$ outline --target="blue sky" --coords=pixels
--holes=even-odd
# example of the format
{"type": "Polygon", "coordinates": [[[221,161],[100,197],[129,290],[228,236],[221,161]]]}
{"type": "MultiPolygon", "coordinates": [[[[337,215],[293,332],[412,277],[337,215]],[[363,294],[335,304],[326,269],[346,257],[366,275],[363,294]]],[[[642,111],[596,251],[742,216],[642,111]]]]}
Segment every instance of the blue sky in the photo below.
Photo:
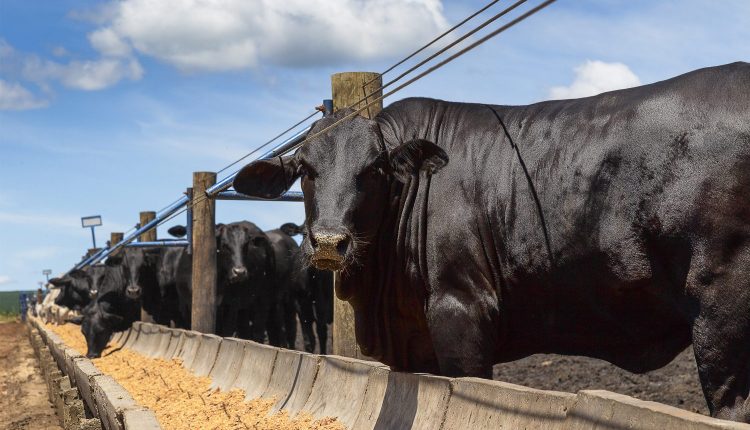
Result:
{"type": "MultiPolygon", "coordinates": [[[[307,114],[330,94],[330,74],[343,71],[380,71],[432,36],[482,6],[486,2],[423,0],[295,0],[280,2],[257,0],[126,0],[110,2],[71,0],[0,0],[0,290],[34,289],[43,269],[64,272],[72,266],[91,243],[90,233],[80,227],[80,216],[102,214],[104,225],[97,230],[98,242],[135,225],[140,210],[158,210],[179,196],[191,183],[191,171],[216,171],[307,114]]],[[[408,96],[424,96],[460,101],[523,104],[555,97],[573,97],[665,79],[700,67],[750,60],[750,3],[746,0],[560,0],[550,8],[398,94],[386,103],[408,96]]],[[[304,214],[300,203],[219,202],[216,219],[223,223],[247,218],[267,230],[288,221],[302,222],[304,214]]]]}

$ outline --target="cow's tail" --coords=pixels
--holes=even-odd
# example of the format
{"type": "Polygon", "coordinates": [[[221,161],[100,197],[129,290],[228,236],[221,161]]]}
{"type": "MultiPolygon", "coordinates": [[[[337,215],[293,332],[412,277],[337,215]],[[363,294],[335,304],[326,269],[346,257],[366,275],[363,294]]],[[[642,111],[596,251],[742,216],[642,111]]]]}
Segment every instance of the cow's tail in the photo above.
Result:
{"type": "Polygon", "coordinates": [[[280,230],[291,237],[298,235],[303,233],[303,226],[292,223],[285,223],[279,227],[279,231],[280,230]]]}

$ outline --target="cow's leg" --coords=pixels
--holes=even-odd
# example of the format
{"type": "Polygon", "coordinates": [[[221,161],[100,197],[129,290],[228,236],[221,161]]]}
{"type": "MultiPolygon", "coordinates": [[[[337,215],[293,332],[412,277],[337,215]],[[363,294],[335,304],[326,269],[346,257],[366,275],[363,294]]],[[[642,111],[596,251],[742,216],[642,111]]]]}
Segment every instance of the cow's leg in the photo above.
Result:
{"type": "Polygon", "coordinates": [[[328,338],[328,324],[333,323],[333,287],[332,283],[321,284],[316,290],[314,294],[315,300],[314,305],[317,333],[320,346],[320,354],[327,354],[328,338]]]}
{"type": "Polygon", "coordinates": [[[698,299],[700,310],[693,327],[693,342],[700,379],[712,416],[743,422],[750,422],[750,245],[740,250],[726,248],[726,242],[721,241],[724,245],[720,253],[711,253],[703,258],[699,257],[698,262],[691,269],[689,291],[698,299]],[[708,261],[702,265],[700,261],[708,261]]]}
{"type": "Polygon", "coordinates": [[[284,301],[284,320],[286,343],[286,347],[290,349],[296,349],[297,323],[297,315],[298,313],[295,302],[290,293],[284,301]]]}
{"type": "Polygon", "coordinates": [[[433,347],[441,375],[454,377],[472,376],[492,378],[493,352],[496,347],[494,340],[498,331],[493,329],[491,310],[486,307],[487,300],[459,290],[453,290],[435,294],[430,298],[427,319],[433,347]]]}
{"type": "Polygon", "coordinates": [[[313,353],[314,352],[316,341],[314,336],[313,327],[314,316],[313,311],[313,304],[309,295],[305,293],[301,293],[298,297],[299,312],[300,326],[301,324],[305,352],[313,353]]]}
{"type": "Polygon", "coordinates": [[[284,311],[283,304],[280,297],[275,297],[270,309],[267,322],[267,329],[269,341],[269,344],[279,347],[283,347],[285,342],[284,329],[284,311]]]}
{"type": "Polygon", "coordinates": [[[269,300],[259,295],[254,301],[252,309],[252,314],[251,318],[252,322],[252,340],[253,340],[259,343],[265,343],[265,340],[267,325],[272,306],[269,300]]]}
{"type": "Polygon", "coordinates": [[[239,310],[233,305],[229,305],[227,306],[219,306],[220,314],[217,319],[218,319],[220,324],[217,324],[217,334],[224,337],[235,336],[235,332],[237,331],[238,315],[239,310]]]}
{"type": "Polygon", "coordinates": [[[237,337],[244,339],[251,339],[252,334],[251,329],[250,320],[251,322],[251,315],[249,309],[243,308],[238,310],[237,317],[237,337]]]}

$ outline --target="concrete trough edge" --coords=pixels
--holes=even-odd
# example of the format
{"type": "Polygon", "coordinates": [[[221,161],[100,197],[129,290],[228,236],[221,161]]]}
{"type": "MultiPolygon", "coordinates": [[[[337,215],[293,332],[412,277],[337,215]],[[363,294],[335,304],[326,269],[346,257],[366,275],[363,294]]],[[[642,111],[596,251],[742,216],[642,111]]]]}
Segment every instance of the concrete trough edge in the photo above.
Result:
{"type": "Polygon", "coordinates": [[[125,389],[111,377],[100,372],[95,366],[91,360],[74,353],[57,335],[50,331],[38,321],[30,319],[31,326],[36,329],[47,346],[52,357],[59,356],[62,364],[57,363],[61,373],[71,380],[71,385],[75,385],[92,415],[100,419],[102,428],[106,430],[152,430],[161,429],[152,411],[136,403],[125,389]]]}
{"type": "MultiPolygon", "coordinates": [[[[160,327],[160,333],[170,332],[166,350],[162,336],[158,355],[181,357],[186,368],[209,374],[215,387],[223,389],[240,388],[247,392],[247,398],[274,398],[276,402],[273,411],[286,410],[293,416],[302,410],[316,417],[335,416],[347,427],[355,430],[396,427],[416,429],[465,430],[500,426],[504,428],[536,428],[553,430],[631,428],[662,430],[706,430],[715,429],[750,430],[750,425],[716,419],[658,403],[644,401],[607,391],[584,391],[573,393],[539,390],[498,381],[475,378],[453,378],[396,372],[379,363],[334,356],[322,356],[281,349],[245,340],[212,336],[183,330],[160,327]]],[[[154,326],[143,330],[146,323],[139,323],[135,332],[153,332],[154,326]]]]}

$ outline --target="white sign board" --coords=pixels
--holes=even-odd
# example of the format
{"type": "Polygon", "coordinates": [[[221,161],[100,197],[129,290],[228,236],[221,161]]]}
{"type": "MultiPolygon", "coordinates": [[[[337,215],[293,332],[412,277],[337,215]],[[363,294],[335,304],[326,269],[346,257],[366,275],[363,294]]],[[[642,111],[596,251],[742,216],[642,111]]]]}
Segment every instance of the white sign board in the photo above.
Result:
{"type": "Polygon", "coordinates": [[[97,216],[81,217],[82,227],[86,228],[87,227],[93,227],[100,226],[102,225],[102,221],[101,216],[97,215],[97,216]]]}

